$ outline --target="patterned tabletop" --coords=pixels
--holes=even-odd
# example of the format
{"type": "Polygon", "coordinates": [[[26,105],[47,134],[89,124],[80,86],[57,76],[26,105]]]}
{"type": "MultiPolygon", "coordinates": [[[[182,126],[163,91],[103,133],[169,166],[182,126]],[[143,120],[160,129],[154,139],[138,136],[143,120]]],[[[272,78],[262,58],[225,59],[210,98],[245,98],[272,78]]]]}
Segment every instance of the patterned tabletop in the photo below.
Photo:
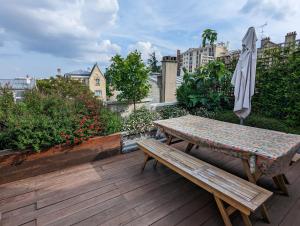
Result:
{"type": "Polygon", "coordinates": [[[300,135],[297,135],[274,131],[230,123],[210,119],[197,116],[189,115],[165,120],[159,120],[154,122],[155,125],[164,131],[179,135],[182,137],[186,137],[195,144],[206,144],[212,147],[226,149],[235,152],[244,152],[252,154],[256,156],[271,160],[275,160],[283,156],[296,152],[300,147],[300,135]]]}

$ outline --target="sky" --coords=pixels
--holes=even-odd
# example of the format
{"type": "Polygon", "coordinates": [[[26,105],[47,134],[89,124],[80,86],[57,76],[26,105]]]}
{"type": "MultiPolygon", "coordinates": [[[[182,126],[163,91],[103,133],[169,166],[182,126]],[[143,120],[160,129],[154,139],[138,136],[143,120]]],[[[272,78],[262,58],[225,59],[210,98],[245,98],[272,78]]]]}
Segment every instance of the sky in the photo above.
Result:
{"type": "MultiPolygon", "coordinates": [[[[207,28],[215,29],[218,33],[218,41],[229,42],[229,50],[240,48],[243,36],[250,26],[255,26],[259,40],[262,36],[260,26],[266,23],[263,36],[270,36],[273,42],[283,42],[286,32],[295,31],[300,35],[300,0],[175,0],[8,0],[0,0],[0,78],[11,78],[29,75],[36,77],[48,77],[55,74],[58,67],[64,73],[80,69],[91,68],[96,62],[104,72],[109,65],[111,57],[118,53],[124,56],[136,49],[140,51],[145,62],[151,52],[155,51],[158,58],[164,55],[175,55],[177,49],[183,51],[191,47],[198,47],[201,42],[201,32],[207,28]]],[[[258,40],[257,46],[261,45],[258,40]]]]}

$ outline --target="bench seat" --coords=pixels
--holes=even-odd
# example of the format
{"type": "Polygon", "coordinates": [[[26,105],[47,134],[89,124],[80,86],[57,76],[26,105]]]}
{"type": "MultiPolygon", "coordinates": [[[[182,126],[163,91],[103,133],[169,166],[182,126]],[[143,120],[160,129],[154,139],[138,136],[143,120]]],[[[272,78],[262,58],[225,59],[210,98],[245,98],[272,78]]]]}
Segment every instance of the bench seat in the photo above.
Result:
{"type": "Polygon", "coordinates": [[[224,221],[225,225],[231,225],[231,222],[229,218],[230,215],[237,210],[240,212],[246,225],[251,225],[249,218],[250,213],[253,212],[261,206],[273,193],[267,190],[218,168],[179,150],[153,139],[146,139],[138,142],[138,145],[145,154],[145,162],[143,166],[143,170],[149,158],[153,158],[164,165],[173,170],[197,185],[214,195],[215,199],[224,221]],[[224,202],[230,206],[226,208],[224,206],[224,202]]]}

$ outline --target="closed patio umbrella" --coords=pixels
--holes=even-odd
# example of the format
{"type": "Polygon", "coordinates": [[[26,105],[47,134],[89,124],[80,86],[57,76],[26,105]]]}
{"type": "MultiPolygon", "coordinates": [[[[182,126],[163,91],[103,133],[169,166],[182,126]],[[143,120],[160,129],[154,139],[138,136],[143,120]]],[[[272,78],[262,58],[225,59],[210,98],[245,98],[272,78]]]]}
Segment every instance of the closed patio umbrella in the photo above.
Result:
{"type": "Polygon", "coordinates": [[[234,111],[237,116],[241,119],[241,124],[246,117],[250,114],[251,110],[251,99],[254,94],[255,82],[256,69],[257,53],[256,44],[257,38],[254,27],[250,27],[247,32],[242,41],[242,50],[235,70],[231,82],[234,87],[234,94],[235,98],[234,111]]]}

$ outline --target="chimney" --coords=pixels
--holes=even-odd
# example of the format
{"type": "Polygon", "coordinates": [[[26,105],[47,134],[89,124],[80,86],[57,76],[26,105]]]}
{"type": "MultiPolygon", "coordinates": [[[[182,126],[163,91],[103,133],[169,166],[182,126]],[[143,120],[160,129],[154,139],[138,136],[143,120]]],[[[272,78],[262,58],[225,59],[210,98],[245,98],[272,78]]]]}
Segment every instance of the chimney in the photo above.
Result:
{"type": "Polygon", "coordinates": [[[31,80],[29,75],[26,75],[26,84],[28,85],[32,82],[29,80],[31,80]]]}
{"type": "Polygon", "coordinates": [[[182,61],[181,54],[180,50],[177,50],[177,76],[180,76],[180,69],[182,65],[182,61]]]}
{"type": "Polygon", "coordinates": [[[176,100],[176,87],[177,69],[178,64],[177,59],[176,57],[168,56],[164,56],[162,59],[162,81],[161,85],[160,102],[175,102],[176,100]]]}
{"type": "Polygon", "coordinates": [[[61,76],[61,68],[57,68],[57,75],[60,76],[61,76]]]}
{"type": "Polygon", "coordinates": [[[262,38],[261,41],[261,48],[268,47],[266,46],[270,41],[270,37],[264,37],[266,38],[262,38]]]}
{"type": "Polygon", "coordinates": [[[285,42],[286,44],[293,43],[295,42],[297,33],[296,32],[295,30],[294,32],[290,32],[286,34],[285,38],[285,42]]]}

